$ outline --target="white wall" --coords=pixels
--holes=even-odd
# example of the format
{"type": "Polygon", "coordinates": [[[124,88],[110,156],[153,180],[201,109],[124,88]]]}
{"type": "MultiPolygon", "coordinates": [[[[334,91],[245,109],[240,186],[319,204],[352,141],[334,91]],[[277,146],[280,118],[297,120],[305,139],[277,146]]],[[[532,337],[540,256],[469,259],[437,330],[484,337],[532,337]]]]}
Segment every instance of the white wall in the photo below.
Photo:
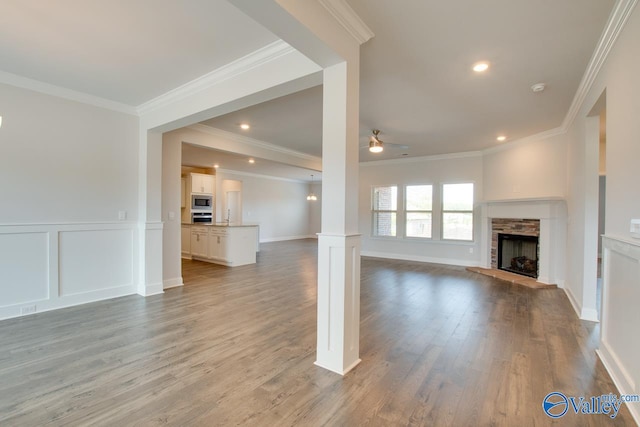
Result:
{"type": "Polygon", "coordinates": [[[138,121],[136,117],[14,87],[0,84],[0,114],[4,117],[0,131],[0,251],[0,318],[14,317],[28,312],[46,310],[133,293],[137,284],[138,188],[138,121]],[[119,211],[126,212],[126,220],[118,220],[119,211]]]}
{"type": "Polygon", "coordinates": [[[359,206],[359,221],[362,238],[362,255],[461,265],[480,265],[479,244],[479,226],[481,217],[479,208],[475,211],[474,232],[474,242],[463,242],[441,241],[440,236],[440,189],[442,184],[451,183],[474,182],[476,207],[483,197],[483,166],[482,157],[478,152],[465,155],[439,156],[422,158],[362,163],[360,167],[359,206]],[[379,185],[398,185],[399,189],[410,184],[432,184],[434,188],[433,239],[407,239],[400,236],[393,238],[371,236],[371,187],[379,185]]]}
{"type": "MultiPolygon", "coordinates": [[[[584,271],[589,261],[580,256],[585,237],[597,233],[597,212],[586,212],[584,207],[593,206],[597,209],[598,164],[588,160],[599,152],[598,142],[590,143],[586,135],[591,119],[588,114],[606,90],[606,165],[607,179],[605,231],[610,240],[604,255],[605,270],[603,280],[604,295],[602,312],[616,315],[603,317],[600,356],[623,394],[640,393],[640,341],[633,339],[637,334],[640,279],[640,240],[632,237],[629,231],[631,218],[640,218],[640,198],[634,184],[640,181],[640,170],[636,161],[640,156],[640,82],[637,71],[640,65],[640,11],[636,6],[586,97],[568,134],[570,151],[569,190],[570,235],[568,240],[569,268],[568,281],[571,277],[574,282],[567,284],[578,297],[583,287],[580,272],[584,271]]],[[[628,406],[640,423],[640,410],[635,403],[628,406]]]]}
{"type": "Polygon", "coordinates": [[[306,183],[267,177],[249,175],[236,172],[218,170],[216,182],[221,184],[225,179],[242,181],[242,192],[243,222],[250,223],[257,223],[260,228],[260,242],[266,242],[311,237],[309,229],[309,203],[306,199],[308,192],[308,187],[306,183]]]}
{"type": "Polygon", "coordinates": [[[307,192],[313,192],[317,197],[317,201],[308,201],[309,211],[309,228],[308,228],[310,236],[317,237],[316,235],[321,232],[321,216],[322,206],[321,202],[322,192],[322,184],[318,182],[309,185],[307,192]]]}
{"type": "Polygon", "coordinates": [[[564,198],[566,194],[567,145],[565,135],[536,139],[508,144],[496,149],[488,150],[484,153],[484,197],[486,201],[535,198],[564,198]]]}
{"type": "Polygon", "coordinates": [[[182,146],[180,141],[172,138],[171,134],[164,134],[163,138],[162,163],[162,210],[163,232],[163,289],[183,285],[181,273],[181,222],[182,218],[181,205],[181,168],[182,146]]]}
{"type": "Polygon", "coordinates": [[[0,192],[2,200],[0,223],[29,223],[118,221],[118,210],[127,211],[127,220],[137,220],[138,121],[136,117],[14,87],[0,84],[0,114],[4,117],[0,131],[0,192]]]}

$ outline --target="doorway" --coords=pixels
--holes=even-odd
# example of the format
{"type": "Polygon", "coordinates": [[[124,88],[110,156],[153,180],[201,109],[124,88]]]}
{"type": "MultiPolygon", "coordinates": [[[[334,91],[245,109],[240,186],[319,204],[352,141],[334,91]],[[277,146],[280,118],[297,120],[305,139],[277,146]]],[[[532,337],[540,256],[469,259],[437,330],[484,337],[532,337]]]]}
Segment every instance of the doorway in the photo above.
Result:
{"type": "Polygon", "coordinates": [[[606,90],[600,96],[586,118],[585,140],[584,223],[583,283],[582,308],[581,319],[599,322],[601,317],[602,287],[602,246],[601,237],[606,231],[605,227],[606,205],[606,90]]]}
{"type": "Polygon", "coordinates": [[[227,179],[223,179],[221,187],[222,192],[221,221],[229,223],[241,223],[243,218],[242,213],[242,181],[227,179]]]}
{"type": "Polygon", "coordinates": [[[599,156],[598,161],[599,165],[598,172],[599,177],[598,194],[598,253],[596,298],[598,314],[598,318],[601,319],[602,305],[602,274],[603,270],[602,243],[602,237],[605,233],[606,199],[606,108],[600,112],[599,139],[599,156]]]}

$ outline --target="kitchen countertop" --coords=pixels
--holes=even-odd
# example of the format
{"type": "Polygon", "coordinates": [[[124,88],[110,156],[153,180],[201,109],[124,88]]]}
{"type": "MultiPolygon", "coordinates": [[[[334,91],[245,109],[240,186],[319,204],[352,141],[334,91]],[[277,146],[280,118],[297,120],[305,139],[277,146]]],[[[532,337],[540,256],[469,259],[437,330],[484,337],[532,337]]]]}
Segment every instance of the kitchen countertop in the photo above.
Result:
{"type": "Polygon", "coordinates": [[[224,222],[210,223],[192,223],[182,222],[182,225],[208,226],[211,227],[257,227],[258,225],[259,224],[251,223],[228,223],[224,222]]]}

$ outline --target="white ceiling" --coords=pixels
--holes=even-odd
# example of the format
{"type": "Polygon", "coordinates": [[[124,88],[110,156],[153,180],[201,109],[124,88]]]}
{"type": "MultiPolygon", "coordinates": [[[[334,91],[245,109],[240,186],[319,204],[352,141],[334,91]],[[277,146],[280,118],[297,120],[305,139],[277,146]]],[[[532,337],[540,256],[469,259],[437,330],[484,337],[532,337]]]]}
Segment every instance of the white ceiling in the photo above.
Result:
{"type": "Polygon", "coordinates": [[[322,86],[318,86],[276,99],[202,122],[205,125],[246,136],[290,149],[319,157],[322,153],[322,86]],[[242,123],[251,123],[251,128],[247,130],[241,130],[238,126],[242,123]]]}
{"type": "Polygon", "coordinates": [[[137,106],[277,40],[276,37],[224,0],[9,0],[2,0],[0,14],[0,70],[132,106],[137,106]]]}
{"type": "MultiPolygon", "coordinates": [[[[360,145],[365,146],[373,128],[381,129],[381,140],[410,146],[408,150],[387,145],[383,154],[372,155],[365,148],[360,151],[360,161],[410,156],[420,156],[481,150],[498,145],[495,137],[504,133],[511,141],[561,126],[613,6],[615,0],[549,0],[527,1],[500,0],[474,1],[408,0],[400,3],[386,0],[346,0],[374,33],[375,37],[361,47],[360,145]],[[486,59],[492,66],[486,74],[478,75],[471,70],[472,63],[486,59]],[[544,92],[535,94],[529,88],[538,81],[548,84],[544,92]]],[[[322,93],[319,87],[209,120],[204,124],[315,155],[321,154],[322,93]],[[250,122],[252,129],[244,133],[237,127],[240,122],[250,122]]]]}
{"type": "MultiPolygon", "coordinates": [[[[561,126],[615,0],[490,0],[480,1],[405,0],[401,2],[385,0],[346,0],[376,35],[362,46],[361,62],[360,145],[365,145],[372,128],[381,128],[383,141],[409,145],[408,151],[387,146],[382,155],[372,155],[362,148],[360,161],[399,157],[406,152],[410,157],[479,150],[497,145],[495,137],[504,132],[510,141],[561,126]],[[488,60],[493,65],[485,75],[475,75],[469,67],[477,60],[488,60]],[[529,86],[541,81],[549,85],[545,93],[533,94],[529,86]]],[[[133,106],[137,106],[275,41],[276,37],[223,0],[55,0],[3,0],[0,16],[0,70],[133,106]]],[[[208,125],[316,156],[321,155],[322,89],[318,87],[207,121],[208,125]],[[248,132],[239,131],[237,124],[247,121],[253,126],[248,132]]]]}
{"type": "Polygon", "coordinates": [[[182,164],[186,166],[191,166],[203,168],[212,168],[214,164],[218,164],[221,170],[236,171],[253,175],[285,178],[287,179],[306,182],[317,181],[321,181],[323,173],[316,171],[262,159],[254,159],[256,163],[250,164],[248,156],[207,148],[186,143],[182,143],[182,164]]]}

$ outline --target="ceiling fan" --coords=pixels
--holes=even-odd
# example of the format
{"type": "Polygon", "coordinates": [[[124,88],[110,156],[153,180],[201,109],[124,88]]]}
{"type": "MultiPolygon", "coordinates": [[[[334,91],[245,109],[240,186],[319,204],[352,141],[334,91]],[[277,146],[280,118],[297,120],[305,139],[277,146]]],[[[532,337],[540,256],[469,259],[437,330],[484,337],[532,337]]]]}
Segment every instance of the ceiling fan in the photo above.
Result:
{"type": "Polygon", "coordinates": [[[406,145],[398,144],[386,142],[386,143],[379,138],[379,134],[382,132],[378,129],[373,129],[372,131],[373,135],[370,137],[369,144],[361,147],[362,148],[368,148],[370,152],[375,154],[383,151],[385,146],[386,145],[390,146],[394,148],[406,149],[410,148],[406,145]]]}

